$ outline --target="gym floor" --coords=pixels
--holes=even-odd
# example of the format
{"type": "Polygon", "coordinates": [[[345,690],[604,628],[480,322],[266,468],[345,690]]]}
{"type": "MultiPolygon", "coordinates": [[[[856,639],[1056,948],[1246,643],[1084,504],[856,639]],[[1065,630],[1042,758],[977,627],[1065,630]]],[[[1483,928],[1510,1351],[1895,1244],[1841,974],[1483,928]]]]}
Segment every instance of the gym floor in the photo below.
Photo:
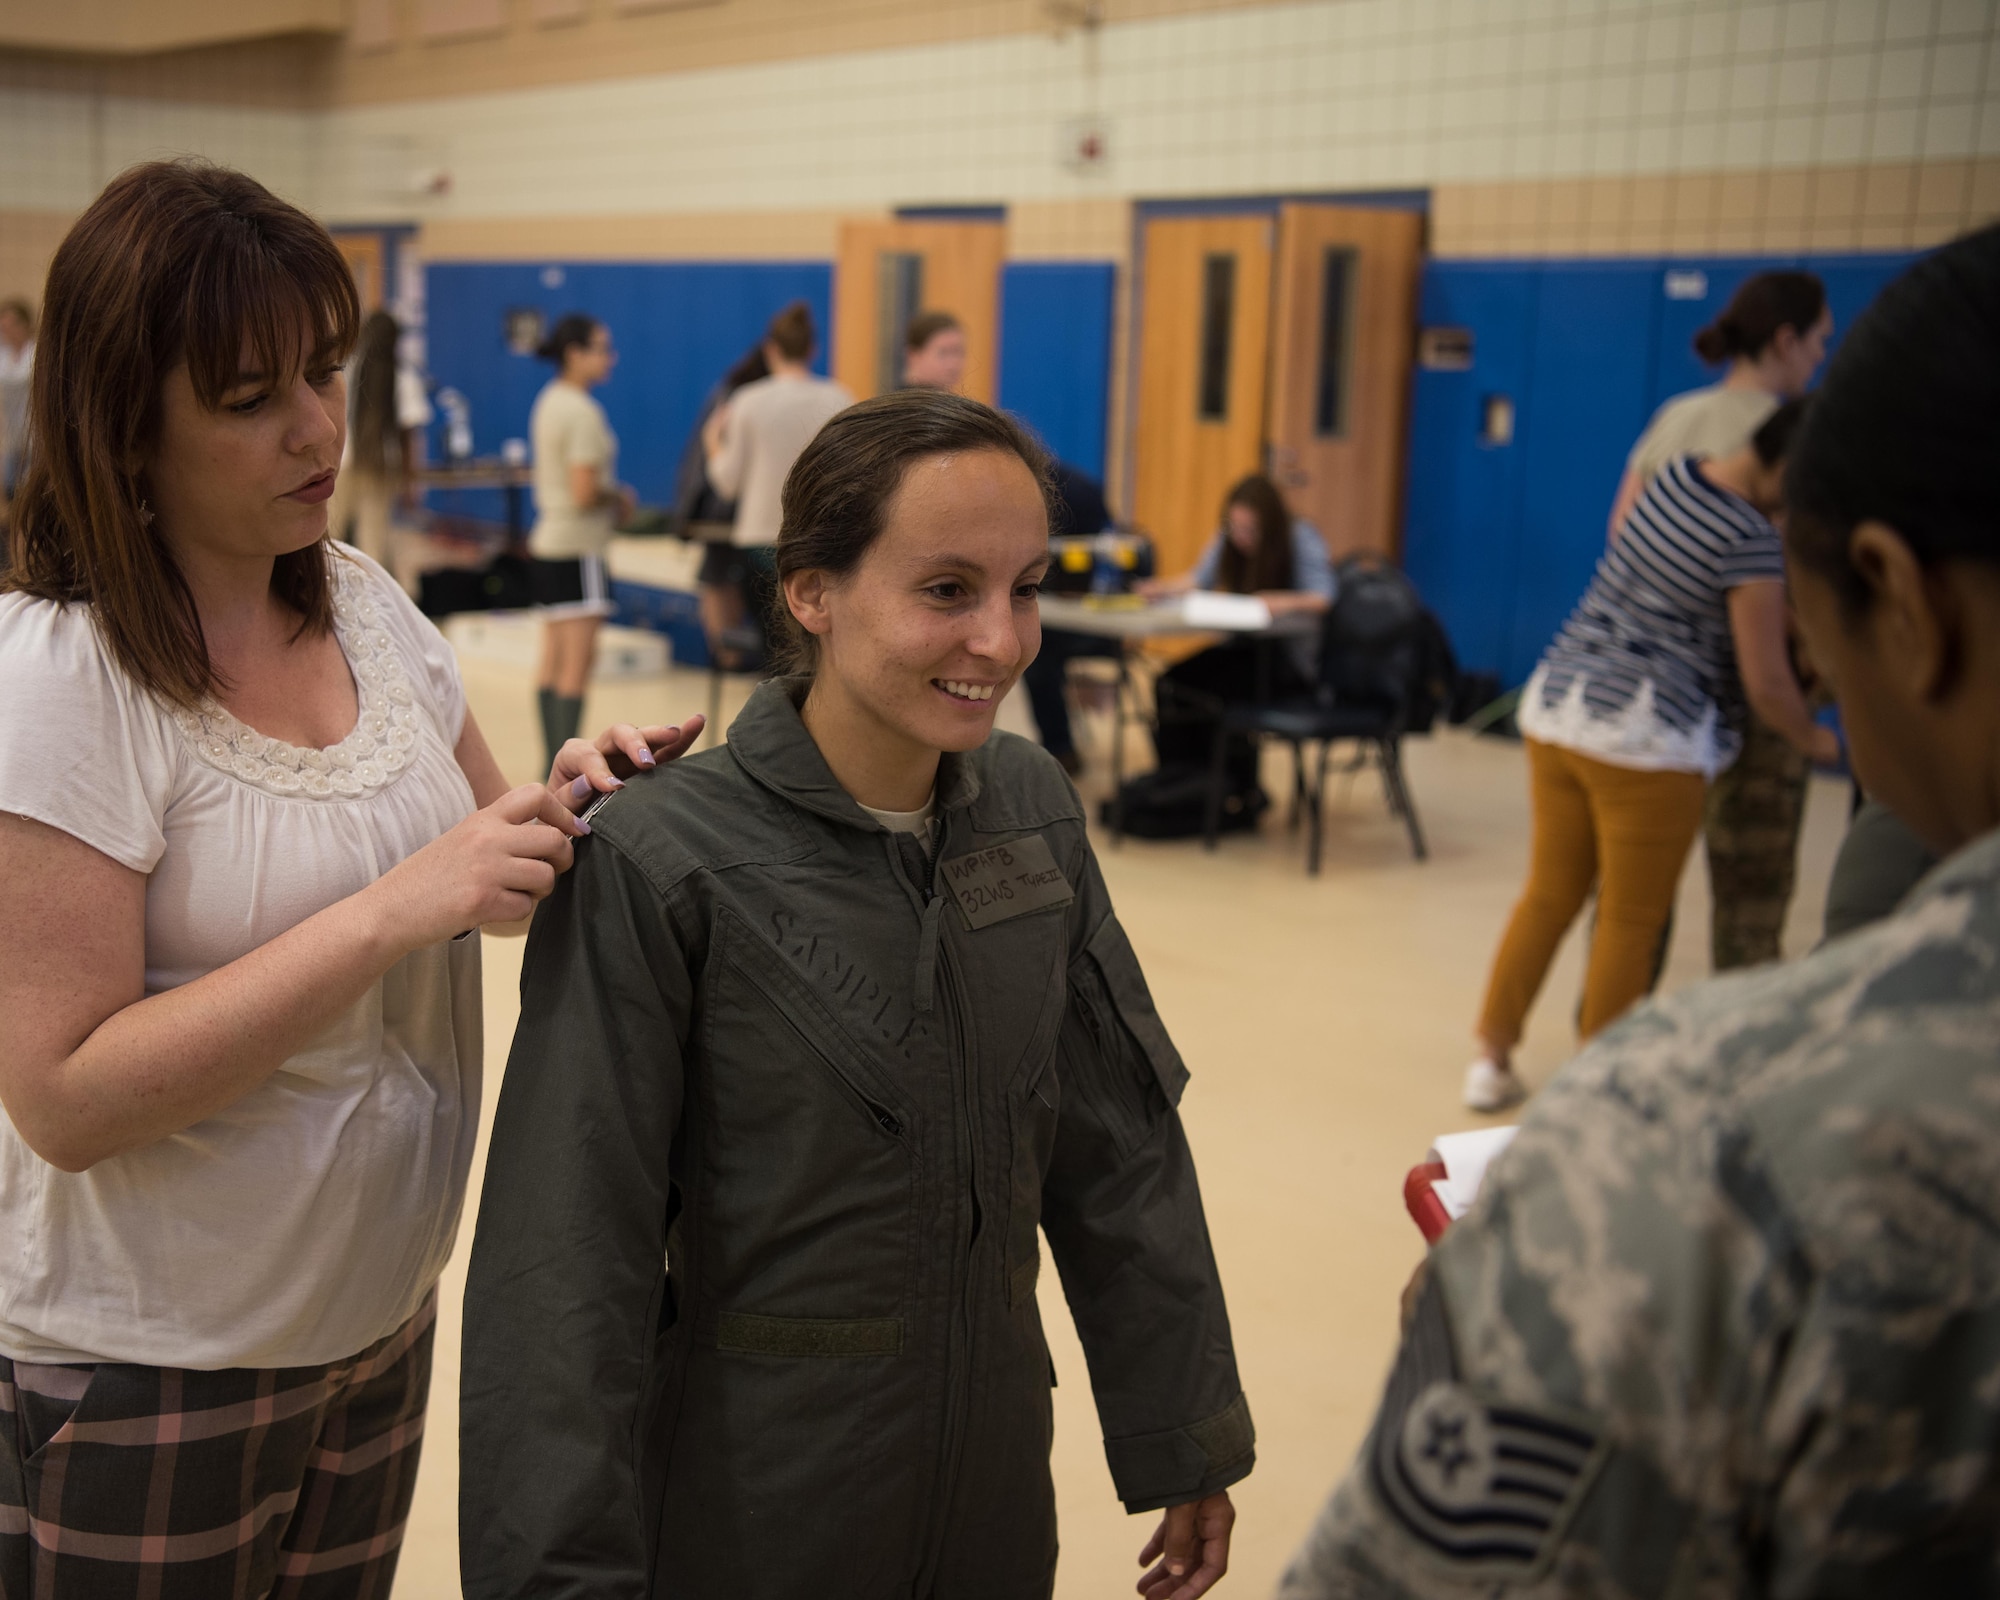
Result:
{"type": "MultiPolygon", "coordinates": [[[[1259,1429],[1259,1466],[1234,1493],[1240,1516],[1226,1594],[1264,1595],[1355,1450],[1374,1408],[1394,1345],[1399,1291],[1421,1256],[1421,1239],[1401,1205],[1401,1179],[1438,1134],[1480,1123],[1457,1099],[1487,964],[1524,874],[1528,834],[1525,766],[1519,746],[1450,730],[1410,743],[1406,764],[1433,855],[1417,864],[1372,772],[1332,791],[1323,876],[1305,876],[1303,835],[1289,835],[1275,806],[1259,835],[1228,837],[1213,855],[1192,843],[1098,842],[1106,878],[1164,1017],[1194,1075],[1181,1107],[1201,1171],[1209,1221],[1229,1298],[1242,1377],[1259,1429]]],[[[1054,1468],[1061,1520],[1060,1600],[1102,1600],[1130,1591],[1154,1517],[1127,1518],[1112,1495],[1083,1359],[1052,1271],[1042,1277],[1043,1314],[1058,1374],[1054,1468]]],[[[457,1253],[441,1284],[437,1363],[423,1467],[398,1582],[404,1597],[456,1595],[457,1392],[460,1303],[484,1151],[483,1137],[457,1253]]],[[[531,782],[542,759],[530,676],[516,665],[469,659],[464,668],[471,704],[510,778],[531,782]]],[[[1786,950],[1795,956],[1815,943],[1828,872],[1846,822],[1847,786],[1822,777],[1811,794],[1786,950]]],[[[682,670],[600,684],[591,694],[584,725],[672,720],[707,705],[707,675],[682,670]]],[[[1550,977],[1519,1061],[1530,1083],[1542,1083],[1571,1052],[1582,942],[1574,931],[1550,977]]],[[[514,1031],[521,941],[485,939],[488,1118],[514,1031]]],[[[1666,990],[1707,975],[1707,881],[1698,850],[1683,879],[1666,990]]],[[[1105,787],[1108,720],[1085,718],[1086,796],[1105,787]]],[[[1000,725],[1028,731],[1017,695],[1002,708],[1000,725]]],[[[1274,796],[1286,792],[1285,764],[1275,756],[1265,779],[1274,796]]],[[[741,679],[728,684],[725,720],[748,692],[741,679]]]]}

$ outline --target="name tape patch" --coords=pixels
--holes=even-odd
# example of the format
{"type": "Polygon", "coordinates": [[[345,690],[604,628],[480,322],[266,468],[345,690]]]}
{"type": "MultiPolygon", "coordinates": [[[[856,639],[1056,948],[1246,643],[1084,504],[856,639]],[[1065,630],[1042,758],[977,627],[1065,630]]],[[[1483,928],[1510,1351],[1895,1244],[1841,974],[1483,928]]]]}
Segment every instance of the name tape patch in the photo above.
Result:
{"type": "Polygon", "coordinates": [[[1073,891],[1040,835],[1029,836],[958,856],[939,864],[942,883],[975,931],[1008,919],[1072,900],[1073,891]]]}

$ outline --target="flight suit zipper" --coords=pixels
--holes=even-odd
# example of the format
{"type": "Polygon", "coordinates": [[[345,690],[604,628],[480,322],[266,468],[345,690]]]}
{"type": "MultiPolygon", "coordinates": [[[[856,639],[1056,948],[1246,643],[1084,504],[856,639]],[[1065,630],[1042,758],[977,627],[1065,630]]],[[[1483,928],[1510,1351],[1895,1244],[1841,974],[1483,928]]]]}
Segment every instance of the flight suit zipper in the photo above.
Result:
{"type": "Polygon", "coordinates": [[[914,1000],[919,1011],[930,1011],[941,1001],[950,1018],[948,1033],[955,1091],[959,1104],[965,1196],[970,1205],[970,1226],[959,1242],[957,1359],[947,1350],[945,1427],[941,1442],[942,1470],[937,1481],[934,1524],[922,1582],[934,1581],[948,1532],[954,1491],[963,1463],[975,1324],[976,1277],[971,1264],[984,1228],[979,1196],[979,1118],[977,1089],[962,1007],[957,1003],[951,963],[941,938],[945,898],[937,889],[938,865],[944,853],[944,829],[940,827],[927,861],[914,1000]]]}

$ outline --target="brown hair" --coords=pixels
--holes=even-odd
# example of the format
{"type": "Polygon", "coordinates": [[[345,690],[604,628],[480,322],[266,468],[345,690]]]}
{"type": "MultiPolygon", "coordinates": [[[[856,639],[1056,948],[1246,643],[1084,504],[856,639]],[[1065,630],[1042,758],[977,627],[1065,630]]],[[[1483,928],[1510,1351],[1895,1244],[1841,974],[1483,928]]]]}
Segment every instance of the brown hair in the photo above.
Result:
{"type": "MultiPolygon", "coordinates": [[[[294,380],[302,331],[310,337],[309,365],[338,365],[354,343],[360,313],[352,277],[325,229],[245,175],[197,161],[143,163],[115,178],[66,235],[50,267],[30,399],[31,428],[37,444],[17,501],[11,559],[0,586],[60,603],[86,602],[112,656],[132,678],[169,703],[194,706],[223,686],[210,658],[191,593],[170,548],[144,508],[143,460],[159,436],[162,391],[169,373],[185,362],[197,400],[212,410],[235,385],[245,356],[276,384],[294,380]]],[[[331,627],[331,581],[325,540],[276,558],[271,592],[301,617],[301,633],[331,627]]]]}
{"type": "Polygon", "coordinates": [[[1758,273],[1741,283],[1720,315],[1694,335],[1693,348],[1701,360],[1715,365],[1741,356],[1754,359],[1768,347],[1783,328],[1789,327],[1802,336],[1816,324],[1827,306],[1824,285],[1813,273],[1787,270],[1758,273]]]}
{"type": "Polygon", "coordinates": [[[827,421],[794,463],[783,488],[781,525],[775,556],[779,585],[772,609],[774,652],[784,670],[810,674],[816,665],[816,639],[797,622],[785,600],[782,583],[793,573],[815,569],[839,576],[851,572],[883,531],[888,510],[910,467],[921,460],[958,452],[985,450],[1011,453],[1029,467],[1047,504],[1050,497],[1050,459],[1041,444],[1014,419],[977,401],[942,391],[918,388],[893,391],[856,404],[827,421]]]}
{"type": "Polygon", "coordinates": [[[378,475],[400,474],[405,468],[405,443],[396,402],[399,326],[391,313],[377,309],[363,322],[352,382],[352,464],[378,475]]]}
{"type": "Polygon", "coordinates": [[[963,331],[963,325],[953,313],[941,310],[926,310],[913,316],[906,328],[905,339],[906,349],[910,352],[920,351],[940,334],[949,331],[963,331]]]}
{"type": "Polygon", "coordinates": [[[1239,481],[1229,492],[1224,503],[1221,553],[1217,581],[1224,590],[1237,593],[1255,593],[1290,590],[1295,584],[1292,517],[1277,486],[1263,474],[1252,474],[1239,481]],[[1229,508],[1242,506],[1254,512],[1260,529],[1256,553],[1246,556],[1228,535],[1227,523],[1229,508]]]}
{"type": "Polygon", "coordinates": [[[773,317],[767,327],[765,338],[786,360],[805,363],[811,357],[816,343],[816,329],[810,308],[804,300],[791,302],[773,317]]]}
{"type": "Polygon", "coordinates": [[[553,363],[560,373],[565,368],[567,355],[571,348],[589,348],[601,324],[596,318],[581,312],[570,312],[558,319],[536,350],[536,357],[553,363]]]}

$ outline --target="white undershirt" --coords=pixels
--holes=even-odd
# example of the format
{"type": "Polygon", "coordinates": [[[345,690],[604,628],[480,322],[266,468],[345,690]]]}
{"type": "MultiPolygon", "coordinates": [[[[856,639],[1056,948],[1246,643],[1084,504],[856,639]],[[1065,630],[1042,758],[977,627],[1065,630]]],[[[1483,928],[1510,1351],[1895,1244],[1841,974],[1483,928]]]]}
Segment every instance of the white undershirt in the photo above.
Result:
{"type": "Polygon", "coordinates": [[[934,789],[922,807],[914,811],[902,812],[883,810],[863,805],[862,809],[889,831],[909,834],[916,837],[928,856],[932,848],[932,825],[936,810],[936,797],[934,789]]]}

